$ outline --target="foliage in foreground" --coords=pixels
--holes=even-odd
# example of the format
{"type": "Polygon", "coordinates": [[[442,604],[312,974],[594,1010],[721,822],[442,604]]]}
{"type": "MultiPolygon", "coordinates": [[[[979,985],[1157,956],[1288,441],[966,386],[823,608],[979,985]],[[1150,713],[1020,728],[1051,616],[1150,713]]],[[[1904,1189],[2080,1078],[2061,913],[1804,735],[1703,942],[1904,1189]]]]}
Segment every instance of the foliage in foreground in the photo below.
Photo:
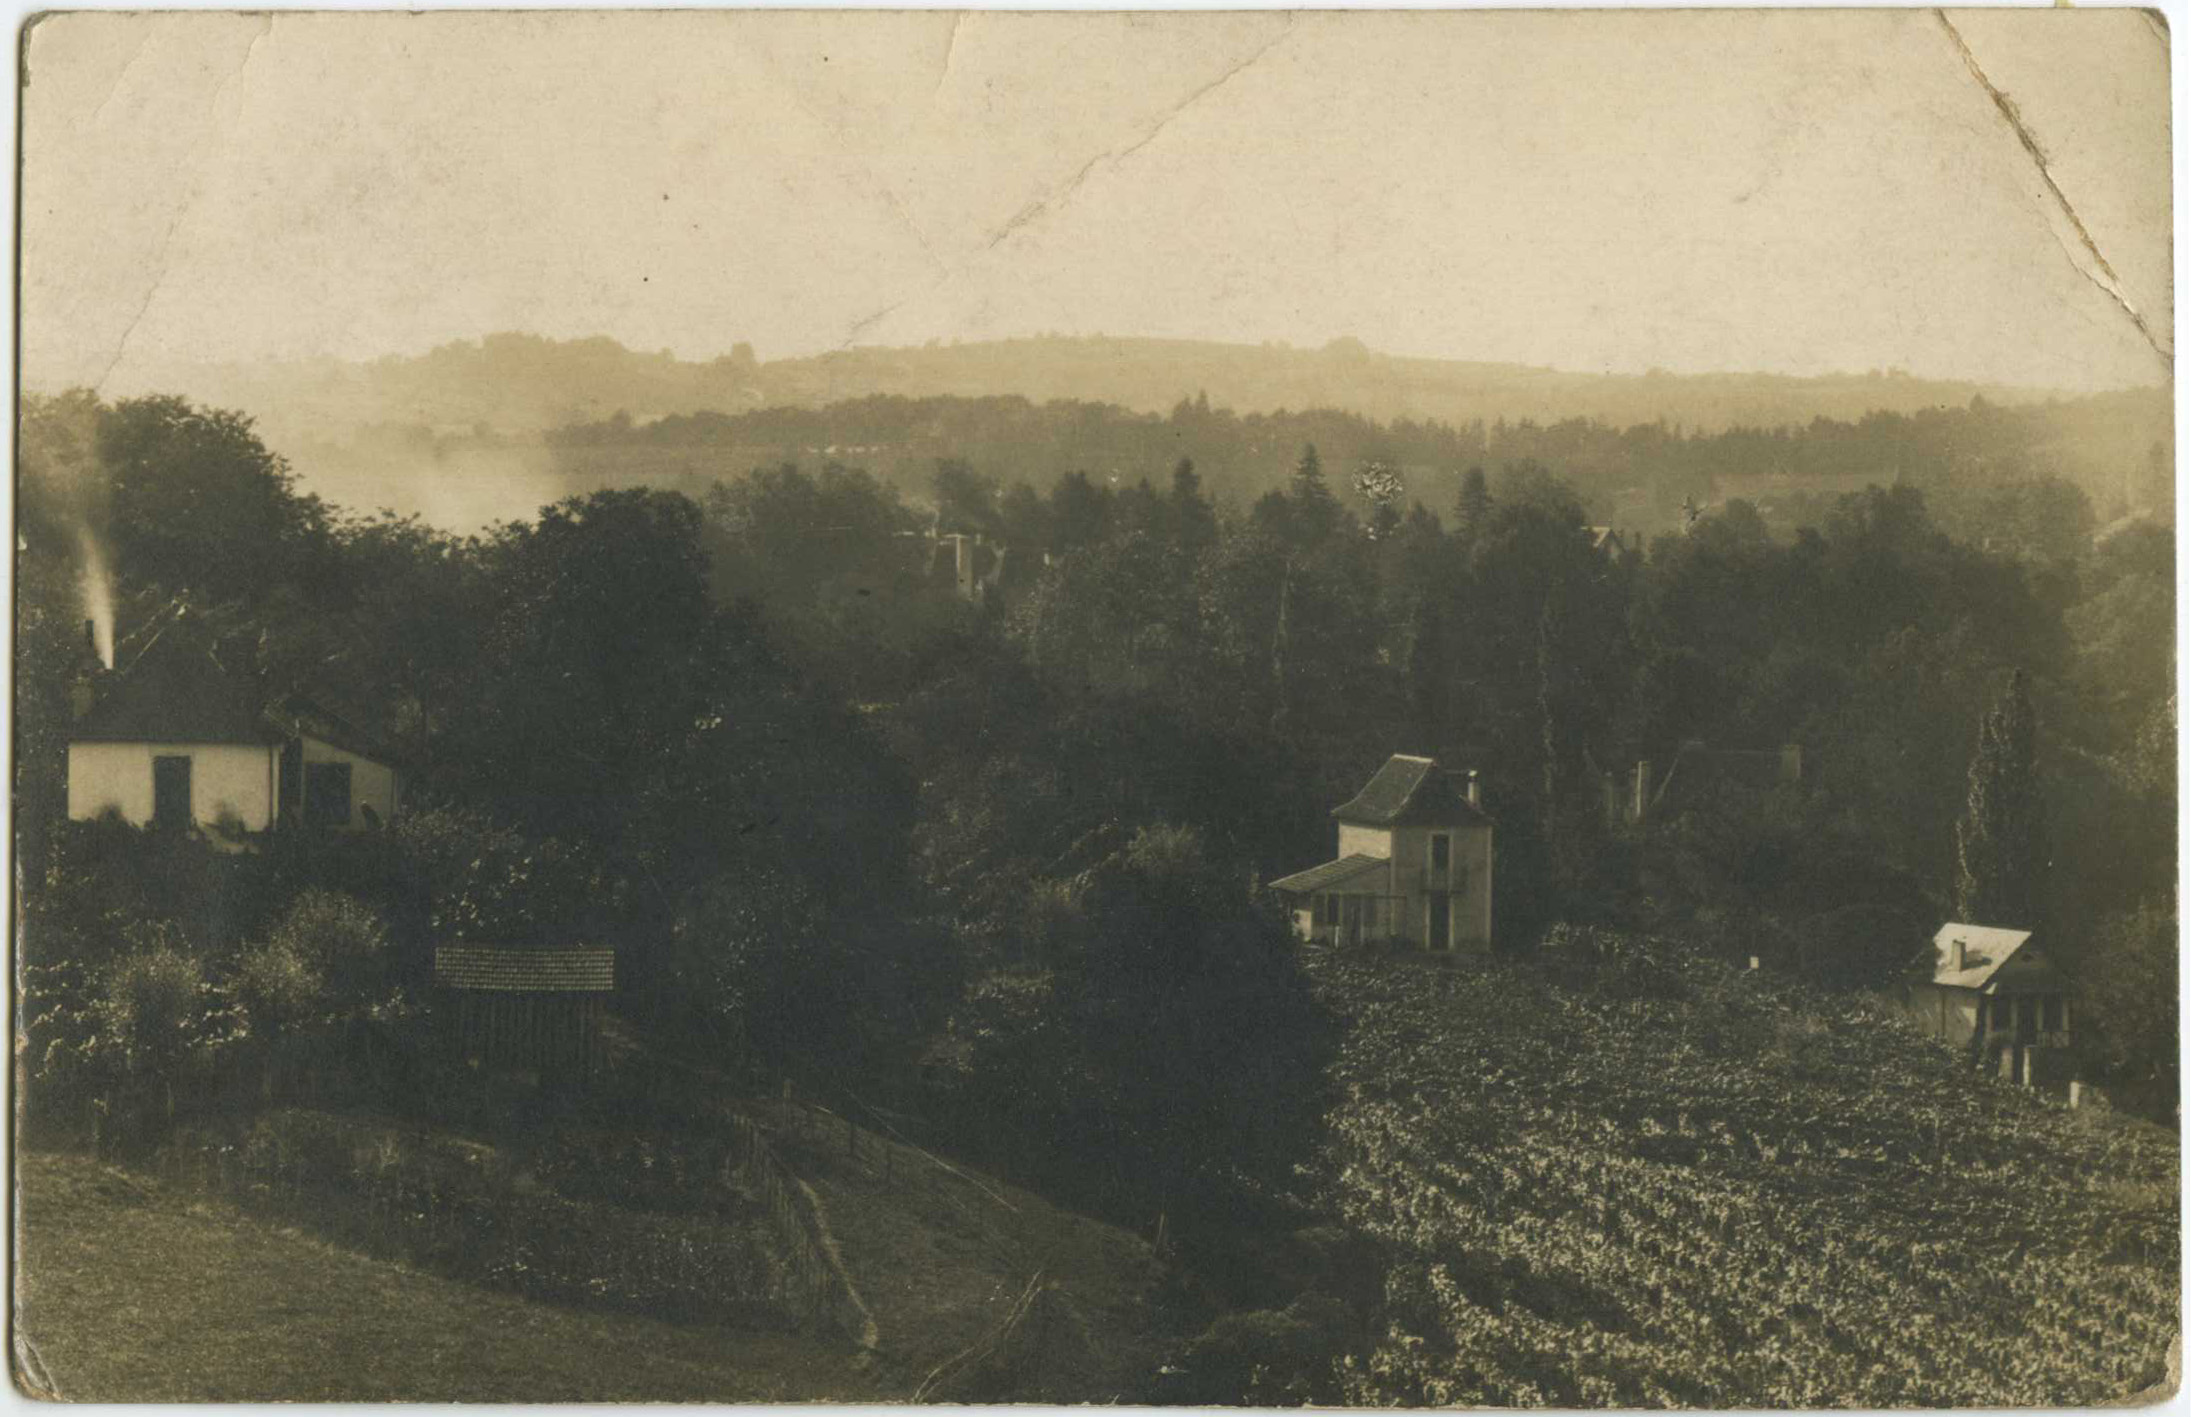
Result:
{"type": "Polygon", "coordinates": [[[1383,1319],[1367,1351],[1344,1362],[1340,1393],[1355,1405],[1751,1406],[2078,1405],[2126,1395],[2159,1377],[2163,1351],[2178,1325],[2179,1161],[2167,1133],[2103,1113],[2068,1111],[1981,1080],[1875,1007],[1631,941],[1567,981],[1541,963],[1464,974],[1329,957],[1312,965],[1321,999],[1352,1022],[1332,1075],[1339,1095],[1318,1177],[1326,1204],[1390,1249],[1383,1319]]]}

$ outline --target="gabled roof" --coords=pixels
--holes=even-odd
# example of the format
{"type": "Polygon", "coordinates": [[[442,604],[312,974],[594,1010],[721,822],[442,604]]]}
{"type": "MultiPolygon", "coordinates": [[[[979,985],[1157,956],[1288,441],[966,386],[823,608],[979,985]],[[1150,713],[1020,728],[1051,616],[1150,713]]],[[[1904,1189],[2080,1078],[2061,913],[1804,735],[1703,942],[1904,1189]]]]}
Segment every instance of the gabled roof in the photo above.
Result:
{"type": "Polygon", "coordinates": [[[437,946],[435,952],[435,982],[445,987],[469,991],[502,992],[600,993],[613,991],[615,950],[578,948],[538,949],[461,946],[437,946]]]}
{"type": "Polygon", "coordinates": [[[1291,893],[1312,893],[1326,890],[1389,864],[1385,859],[1362,854],[1352,854],[1270,882],[1271,889],[1291,893]]]}
{"type": "Polygon", "coordinates": [[[279,735],[262,720],[259,688],[251,676],[225,668],[215,656],[209,640],[191,626],[178,621],[168,624],[143,647],[128,668],[112,676],[103,694],[70,730],[70,741],[105,742],[206,743],[263,745],[279,741],[279,735]]]}
{"type": "Polygon", "coordinates": [[[389,765],[402,765],[400,752],[331,686],[319,680],[269,699],[264,678],[242,662],[223,663],[218,645],[235,645],[240,627],[233,610],[202,611],[176,597],[116,641],[114,671],[96,680],[94,705],[70,730],[72,741],[267,744],[305,735],[389,765]]]}
{"type": "Polygon", "coordinates": [[[1450,773],[1440,768],[1432,758],[1393,754],[1356,796],[1332,811],[1332,816],[1345,823],[1383,827],[1407,825],[1490,825],[1490,819],[1478,808],[1470,804],[1450,773]]]}
{"type": "Polygon", "coordinates": [[[285,736],[309,736],[336,747],[385,764],[400,765],[400,753],[386,738],[370,726],[365,715],[350,708],[323,687],[316,686],[289,691],[267,707],[266,716],[285,736]]]}
{"type": "Polygon", "coordinates": [[[2027,948],[2033,931],[1950,922],[1942,926],[1933,939],[1930,962],[1920,960],[1918,973],[1937,985],[1994,992],[2005,984],[2047,985],[2058,982],[2059,976],[2040,950],[2027,948]],[[1953,944],[1959,942],[1964,946],[1962,968],[1951,968],[1954,958],[1953,944]]]}

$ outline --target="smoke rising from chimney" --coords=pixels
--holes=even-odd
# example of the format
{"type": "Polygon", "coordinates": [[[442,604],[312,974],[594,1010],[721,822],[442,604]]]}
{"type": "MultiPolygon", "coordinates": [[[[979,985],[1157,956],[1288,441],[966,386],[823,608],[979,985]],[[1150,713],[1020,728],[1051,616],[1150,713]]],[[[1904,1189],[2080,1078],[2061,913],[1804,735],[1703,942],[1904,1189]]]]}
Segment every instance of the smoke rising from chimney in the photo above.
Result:
{"type": "Polygon", "coordinates": [[[113,582],[105,551],[96,534],[87,526],[79,528],[80,580],[85,612],[92,624],[95,649],[102,664],[110,670],[114,664],[115,605],[113,582]]]}

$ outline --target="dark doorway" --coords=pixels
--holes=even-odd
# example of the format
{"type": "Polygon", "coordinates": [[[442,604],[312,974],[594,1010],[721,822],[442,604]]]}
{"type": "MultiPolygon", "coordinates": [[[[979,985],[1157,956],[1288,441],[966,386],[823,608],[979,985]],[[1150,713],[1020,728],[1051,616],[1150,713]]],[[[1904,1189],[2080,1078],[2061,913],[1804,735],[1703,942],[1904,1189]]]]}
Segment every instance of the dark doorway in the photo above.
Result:
{"type": "Polygon", "coordinates": [[[284,818],[293,820],[297,815],[301,799],[303,759],[301,742],[291,738],[281,749],[279,760],[279,811],[284,818]]]}
{"type": "Polygon", "coordinates": [[[153,763],[153,822],[155,826],[172,829],[186,829],[193,820],[191,759],[188,755],[155,756],[153,763]]]}
{"type": "Polygon", "coordinates": [[[339,827],[349,825],[352,813],[352,766],[347,763],[314,762],[305,765],[304,817],[308,824],[339,827]]]}
{"type": "Polygon", "coordinates": [[[1431,950],[1445,950],[1450,948],[1450,936],[1451,902],[1448,896],[1441,894],[1429,896],[1428,945],[1431,950]]]}

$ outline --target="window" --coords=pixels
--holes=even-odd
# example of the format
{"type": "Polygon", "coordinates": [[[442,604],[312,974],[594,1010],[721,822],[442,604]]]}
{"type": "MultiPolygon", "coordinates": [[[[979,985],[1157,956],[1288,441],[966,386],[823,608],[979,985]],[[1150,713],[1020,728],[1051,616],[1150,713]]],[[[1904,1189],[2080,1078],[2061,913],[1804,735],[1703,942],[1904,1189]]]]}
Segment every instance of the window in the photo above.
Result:
{"type": "Polygon", "coordinates": [[[192,759],[186,755],[162,755],[153,759],[153,825],[164,828],[179,829],[190,827],[193,818],[192,793],[192,759]]]}
{"type": "Polygon", "coordinates": [[[1451,836],[1445,833],[1435,833],[1429,837],[1430,857],[1430,868],[1433,874],[1442,876],[1451,869],[1451,836]]]}
{"type": "Polygon", "coordinates": [[[310,825],[345,826],[350,823],[352,812],[352,766],[347,763],[314,762],[305,764],[305,819],[310,825]]]}

